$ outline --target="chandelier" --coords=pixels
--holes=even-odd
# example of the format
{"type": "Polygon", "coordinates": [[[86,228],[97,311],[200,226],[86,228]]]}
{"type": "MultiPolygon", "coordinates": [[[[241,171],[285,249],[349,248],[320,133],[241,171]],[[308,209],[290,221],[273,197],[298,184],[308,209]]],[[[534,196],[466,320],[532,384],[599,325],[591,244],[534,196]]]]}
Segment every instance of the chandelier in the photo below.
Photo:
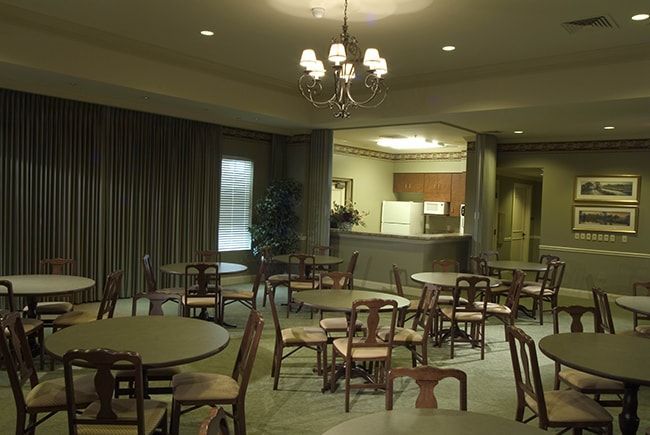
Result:
{"type": "Polygon", "coordinates": [[[322,79],[326,73],[323,62],[318,60],[313,49],[305,49],[302,53],[300,65],[305,68],[303,73],[299,80],[299,87],[301,94],[316,108],[329,108],[334,111],[334,118],[349,118],[351,108],[375,108],[383,102],[386,96],[387,88],[382,78],[387,72],[387,64],[385,59],[380,57],[377,48],[367,48],[362,59],[361,54],[361,49],[356,38],[348,33],[347,16],[348,1],[345,0],[342,33],[332,38],[328,58],[332,65],[334,80],[334,91],[329,99],[319,99],[323,90],[322,79]],[[362,100],[358,100],[353,97],[351,90],[351,85],[356,76],[356,72],[362,69],[362,64],[367,70],[365,75],[364,84],[371,94],[362,100]]]}

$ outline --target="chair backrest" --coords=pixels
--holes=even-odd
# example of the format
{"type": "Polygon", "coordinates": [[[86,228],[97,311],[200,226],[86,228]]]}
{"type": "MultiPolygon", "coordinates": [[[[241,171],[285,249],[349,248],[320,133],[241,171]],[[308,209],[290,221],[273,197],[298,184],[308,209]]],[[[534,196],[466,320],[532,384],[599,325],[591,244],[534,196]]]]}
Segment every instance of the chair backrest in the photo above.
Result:
{"type": "MultiPolygon", "coordinates": [[[[539,264],[540,263],[541,264],[548,265],[550,262],[555,261],[560,261],[560,257],[555,255],[548,254],[544,254],[540,256],[539,264]]],[[[542,278],[543,274],[543,272],[537,272],[536,277],[536,281],[538,281],[542,278]]]]}
{"type": "MultiPolygon", "coordinates": [[[[176,294],[172,294],[153,292],[148,293],[144,293],[137,296],[138,299],[147,299],[149,303],[148,315],[155,316],[164,316],[163,306],[166,302],[171,301],[179,301],[180,296],[176,294]]],[[[137,305],[134,303],[132,310],[132,316],[136,316],[137,305]]]]}
{"type": "Polygon", "coordinates": [[[258,267],[253,283],[252,291],[254,295],[254,299],[256,299],[259,288],[261,284],[265,278],[268,265],[268,261],[264,255],[262,255],[259,263],[258,267]]]}
{"type": "Polygon", "coordinates": [[[73,259],[65,258],[51,258],[49,259],[43,259],[39,262],[41,273],[53,274],[58,275],[65,275],[63,274],[73,275],[75,271],[75,262],[73,259]]]}
{"type": "Polygon", "coordinates": [[[268,298],[269,304],[271,311],[274,328],[276,339],[277,342],[281,342],[282,338],[281,327],[277,310],[277,306],[275,302],[275,291],[276,287],[267,282],[266,289],[266,293],[268,298]]]}
{"type": "Polygon", "coordinates": [[[597,308],[575,305],[570,306],[560,306],[553,308],[553,330],[554,334],[558,334],[560,331],[559,322],[561,313],[566,313],[571,317],[570,332],[575,333],[579,333],[584,332],[584,327],[582,319],[585,314],[591,314],[593,317],[593,322],[594,332],[603,332],[598,323],[598,317],[597,308]]]}
{"type": "Polygon", "coordinates": [[[541,279],[541,294],[545,294],[545,290],[550,290],[554,293],[558,293],[560,289],[563,278],[566,263],[559,261],[552,261],[547,264],[547,267],[541,279]]]}
{"type": "Polygon", "coordinates": [[[598,288],[593,287],[592,292],[593,299],[596,312],[597,332],[604,332],[612,334],[615,334],[615,329],[607,294],[607,293],[598,288]]]}
{"type": "Polygon", "coordinates": [[[329,255],[331,251],[331,247],[329,246],[317,245],[312,248],[312,255],[329,255]]]}
{"type": "Polygon", "coordinates": [[[97,316],[97,321],[106,318],[113,318],[118,298],[121,290],[123,274],[123,271],[119,270],[110,273],[107,278],[104,288],[97,316]]]}
{"type": "Polygon", "coordinates": [[[518,403],[523,404],[532,401],[537,404],[537,411],[540,427],[544,428],[548,426],[548,416],[536,350],[535,344],[534,340],[518,327],[514,326],[506,326],[507,333],[515,381],[518,403]],[[527,397],[530,401],[525,401],[527,397]]]}
{"type": "Polygon", "coordinates": [[[480,253],[478,257],[485,259],[486,261],[499,260],[499,252],[494,250],[490,251],[485,251],[480,253]]]}
{"type": "Polygon", "coordinates": [[[324,278],[329,278],[332,280],[331,289],[351,289],[352,274],[347,272],[329,271],[331,272],[325,272],[320,274],[320,280],[322,284],[324,278]]]}
{"type": "Polygon", "coordinates": [[[219,251],[213,250],[197,250],[196,255],[197,261],[203,263],[216,263],[221,261],[221,255],[219,251]]]}
{"type": "Polygon", "coordinates": [[[650,296],[650,282],[637,282],[633,283],[633,295],[636,296],[650,296]]]}
{"type": "Polygon", "coordinates": [[[354,348],[379,348],[383,347],[387,348],[387,365],[386,370],[390,369],[390,362],[397,316],[397,302],[393,300],[375,299],[369,299],[365,300],[357,300],[353,302],[352,307],[351,318],[348,327],[347,358],[351,359],[354,348]],[[380,311],[387,311],[390,310],[390,325],[389,333],[385,341],[378,338],[377,332],[380,326],[380,311]],[[356,338],[358,317],[361,311],[367,311],[366,324],[366,333],[363,339],[356,338]]]}
{"type": "Polygon", "coordinates": [[[15,298],[11,281],[5,280],[0,280],[0,286],[2,286],[6,288],[6,292],[7,306],[9,310],[9,311],[13,312],[17,311],[16,308],[15,298]]]}
{"type": "Polygon", "coordinates": [[[423,288],[416,312],[413,318],[412,330],[417,330],[421,328],[423,332],[423,336],[425,340],[432,335],[434,321],[436,320],[438,299],[441,291],[441,287],[431,284],[425,284],[423,288]]]}
{"type": "Polygon", "coordinates": [[[401,271],[399,267],[395,264],[393,264],[392,267],[393,275],[396,288],[396,292],[399,296],[404,297],[404,292],[401,279],[401,271]]]}
{"type": "Polygon", "coordinates": [[[487,264],[487,260],[479,256],[471,256],[469,260],[470,260],[470,272],[476,274],[486,276],[490,273],[487,264]]]}
{"type": "Polygon", "coordinates": [[[310,273],[309,268],[313,272],[316,264],[314,256],[309,254],[296,253],[289,255],[289,266],[288,283],[291,287],[292,282],[311,283],[312,288],[316,288],[317,280],[316,274],[310,273]],[[295,266],[296,274],[293,273],[294,269],[293,266],[295,266]]]}
{"type": "Polygon", "coordinates": [[[359,255],[359,251],[354,251],[351,256],[347,266],[346,272],[351,274],[353,275],[355,271],[359,255]]]}
{"type": "Polygon", "coordinates": [[[458,273],[460,270],[460,266],[458,261],[451,259],[440,259],[432,261],[432,272],[453,272],[458,273]]]}
{"type": "Polygon", "coordinates": [[[144,277],[145,281],[146,291],[150,293],[150,292],[154,292],[158,289],[154,271],[153,268],[150,255],[146,254],[143,258],[144,277]]]}
{"type": "Polygon", "coordinates": [[[17,409],[25,409],[25,400],[23,391],[23,387],[28,381],[30,388],[34,388],[39,382],[38,375],[33,363],[32,355],[32,351],[25,333],[21,317],[21,313],[4,311],[0,315],[0,329],[5,332],[0,334],[0,354],[8,376],[17,409]]]}
{"type": "Polygon", "coordinates": [[[262,334],[264,325],[264,320],[258,310],[251,310],[244,332],[232,374],[232,378],[238,382],[239,386],[239,395],[245,395],[250,378],[257,351],[262,334]]]}
{"type": "Polygon", "coordinates": [[[505,304],[510,309],[513,314],[516,314],[518,310],[521,293],[524,283],[526,275],[522,270],[514,270],[512,275],[512,279],[510,287],[507,294],[507,298],[505,304]]]}
{"type": "Polygon", "coordinates": [[[63,358],[69,433],[76,434],[78,425],[92,426],[99,424],[105,425],[136,426],[138,434],[145,434],[144,396],[142,362],[140,354],[132,352],[121,352],[105,349],[98,349],[80,350],[76,349],[66,352],[63,358]],[[94,382],[100,405],[97,414],[91,417],[81,415],[77,413],[74,386],[74,374],[73,365],[81,364],[85,367],[95,369],[94,382]],[[127,363],[132,367],[135,386],[136,416],[119,418],[113,407],[120,399],[113,400],[116,383],[112,370],[117,363],[127,363]]]}
{"type": "Polygon", "coordinates": [[[225,410],[221,407],[217,408],[213,408],[209,416],[203,421],[199,430],[199,435],[231,435],[228,427],[227,416],[225,410]]]}
{"type": "Polygon", "coordinates": [[[416,408],[425,408],[436,409],[438,405],[434,390],[440,380],[447,378],[454,378],[459,381],[460,395],[460,400],[459,407],[462,412],[467,410],[467,374],[461,370],[450,368],[442,368],[430,366],[420,366],[413,368],[394,368],[388,373],[386,396],[386,410],[393,410],[393,389],[394,379],[400,377],[409,377],[415,380],[419,388],[419,393],[415,405],[416,408]]]}
{"type": "Polygon", "coordinates": [[[196,263],[192,264],[187,264],[185,270],[185,292],[186,298],[212,296],[216,294],[213,291],[209,286],[209,282],[214,280],[218,273],[218,267],[215,263],[210,264],[204,263],[196,263]],[[214,272],[207,272],[209,268],[214,268],[214,272]]]}
{"type": "Polygon", "coordinates": [[[491,299],[489,282],[488,278],[473,276],[459,276],[456,281],[456,286],[453,290],[452,311],[451,319],[456,319],[456,312],[480,312],[485,316],[488,303],[491,299]],[[462,291],[466,292],[468,304],[464,304],[460,301],[462,291]],[[481,294],[483,297],[483,301],[478,301],[481,294]]]}

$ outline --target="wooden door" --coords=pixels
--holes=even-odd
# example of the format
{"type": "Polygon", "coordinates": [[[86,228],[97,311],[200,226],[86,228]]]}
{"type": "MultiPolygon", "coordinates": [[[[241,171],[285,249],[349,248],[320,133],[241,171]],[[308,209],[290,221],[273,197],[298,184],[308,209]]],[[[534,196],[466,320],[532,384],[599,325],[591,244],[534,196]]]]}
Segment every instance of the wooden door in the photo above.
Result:
{"type": "Polygon", "coordinates": [[[449,215],[459,217],[460,215],[460,205],[465,202],[466,178],[466,173],[453,173],[451,176],[451,197],[449,215]]]}
{"type": "Polygon", "coordinates": [[[531,212],[532,188],[531,185],[515,183],[513,188],[512,209],[511,232],[511,248],[510,259],[517,261],[528,261],[529,243],[530,221],[531,212]]]}
{"type": "Polygon", "coordinates": [[[424,175],[424,201],[434,201],[451,202],[451,174],[447,173],[429,173],[424,175]]]}

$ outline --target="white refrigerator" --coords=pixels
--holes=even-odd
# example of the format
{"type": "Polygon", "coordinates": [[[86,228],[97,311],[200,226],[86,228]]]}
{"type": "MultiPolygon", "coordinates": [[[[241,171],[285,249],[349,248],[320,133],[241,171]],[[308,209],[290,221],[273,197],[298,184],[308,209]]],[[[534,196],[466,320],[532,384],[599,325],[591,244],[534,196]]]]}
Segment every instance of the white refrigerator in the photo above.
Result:
{"type": "Polygon", "coordinates": [[[403,235],[414,235],[423,234],[424,230],[424,223],[423,202],[398,201],[382,201],[381,233],[403,235]]]}

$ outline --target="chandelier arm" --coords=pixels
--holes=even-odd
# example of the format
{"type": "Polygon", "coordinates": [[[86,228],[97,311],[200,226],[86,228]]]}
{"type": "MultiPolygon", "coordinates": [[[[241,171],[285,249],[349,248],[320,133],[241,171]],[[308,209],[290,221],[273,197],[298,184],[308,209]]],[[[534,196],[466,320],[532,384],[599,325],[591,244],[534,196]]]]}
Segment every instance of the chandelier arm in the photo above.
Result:
{"type": "Polygon", "coordinates": [[[315,79],[306,73],[301,76],[299,80],[299,89],[304,98],[308,100],[312,105],[318,108],[322,108],[331,107],[332,103],[335,99],[336,95],[334,95],[327,100],[316,100],[314,97],[319,94],[322,90],[322,83],[318,80],[315,79]]]}
{"type": "Polygon", "coordinates": [[[353,105],[363,108],[376,108],[385,100],[387,93],[387,88],[384,82],[372,74],[366,75],[365,86],[373,93],[365,100],[361,101],[357,101],[353,98],[348,89],[348,97],[353,103],[353,105]],[[373,103],[373,101],[378,98],[380,99],[377,102],[373,103]]]}

